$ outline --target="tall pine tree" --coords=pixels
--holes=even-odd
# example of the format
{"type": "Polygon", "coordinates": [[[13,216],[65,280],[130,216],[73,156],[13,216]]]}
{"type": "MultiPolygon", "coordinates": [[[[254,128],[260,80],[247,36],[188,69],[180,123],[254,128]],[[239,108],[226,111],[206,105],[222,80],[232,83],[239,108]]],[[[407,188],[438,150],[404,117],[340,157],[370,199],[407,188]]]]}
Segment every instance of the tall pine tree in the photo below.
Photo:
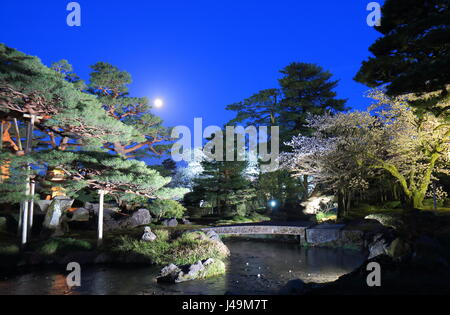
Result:
{"type": "Polygon", "coordinates": [[[386,0],[382,8],[381,25],[374,28],[383,35],[369,49],[373,56],[363,63],[361,68],[354,79],[371,87],[385,86],[388,95],[393,96],[415,93],[419,98],[410,104],[417,108],[419,114],[427,111],[431,111],[438,115],[449,112],[450,108],[449,95],[448,91],[450,83],[450,1],[446,0],[386,0]]]}

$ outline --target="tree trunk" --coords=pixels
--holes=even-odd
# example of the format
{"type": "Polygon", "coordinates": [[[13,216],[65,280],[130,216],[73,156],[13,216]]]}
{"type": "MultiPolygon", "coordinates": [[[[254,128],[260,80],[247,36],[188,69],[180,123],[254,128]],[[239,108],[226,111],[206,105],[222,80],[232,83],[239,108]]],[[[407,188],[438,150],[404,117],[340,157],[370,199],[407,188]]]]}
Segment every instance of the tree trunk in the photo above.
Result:
{"type": "Polygon", "coordinates": [[[302,201],[306,201],[309,197],[308,184],[309,186],[308,181],[308,175],[304,175],[303,178],[303,182],[304,194],[302,199],[304,200],[302,201]]]}
{"type": "Polygon", "coordinates": [[[339,190],[338,193],[338,203],[337,218],[340,219],[344,217],[345,215],[345,199],[344,194],[342,190],[339,190]]]}

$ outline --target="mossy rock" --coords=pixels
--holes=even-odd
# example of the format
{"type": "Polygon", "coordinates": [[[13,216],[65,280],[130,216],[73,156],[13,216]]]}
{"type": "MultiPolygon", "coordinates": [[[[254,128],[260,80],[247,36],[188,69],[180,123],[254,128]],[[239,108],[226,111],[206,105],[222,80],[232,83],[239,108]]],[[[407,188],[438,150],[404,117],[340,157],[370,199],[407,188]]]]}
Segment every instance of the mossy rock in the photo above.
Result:
{"type": "Polygon", "coordinates": [[[406,241],[400,238],[396,238],[396,239],[392,241],[390,245],[386,248],[386,254],[388,255],[395,260],[397,260],[407,256],[411,254],[411,245],[406,241]]]}
{"type": "Polygon", "coordinates": [[[224,262],[218,259],[209,258],[205,260],[197,262],[193,264],[184,265],[179,267],[177,265],[171,264],[165,267],[161,270],[160,274],[157,278],[157,282],[172,283],[179,283],[188,281],[204,279],[224,274],[226,271],[226,267],[224,262]]]}
{"type": "Polygon", "coordinates": [[[404,224],[403,220],[402,220],[400,215],[394,214],[379,213],[377,214],[371,214],[365,217],[365,219],[370,220],[375,220],[377,221],[384,226],[393,228],[397,230],[401,228],[404,224]]]}

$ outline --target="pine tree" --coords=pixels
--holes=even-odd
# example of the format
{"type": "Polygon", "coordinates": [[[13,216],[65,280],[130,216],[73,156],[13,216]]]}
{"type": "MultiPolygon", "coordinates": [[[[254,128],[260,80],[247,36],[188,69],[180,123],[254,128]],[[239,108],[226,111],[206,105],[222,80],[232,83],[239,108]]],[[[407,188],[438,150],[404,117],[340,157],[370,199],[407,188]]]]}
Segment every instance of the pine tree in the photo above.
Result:
{"type": "Polygon", "coordinates": [[[419,113],[430,111],[438,115],[449,111],[450,107],[448,102],[449,98],[448,88],[450,84],[450,1],[446,0],[386,0],[382,8],[381,25],[374,28],[383,35],[369,49],[374,56],[363,62],[362,67],[354,79],[371,87],[385,86],[388,95],[395,96],[414,93],[418,96],[426,96],[411,102],[412,106],[416,107],[419,113]],[[446,105],[442,106],[437,106],[442,100],[447,100],[446,105]],[[430,97],[429,92],[438,92],[430,97]]]}
{"type": "Polygon", "coordinates": [[[104,146],[108,149],[123,157],[131,158],[136,157],[144,157],[150,154],[160,155],[169,147],[162,142],[169,140],[169,130],[162,125],[162,120],[151,112],[151,107],[147,98],[137,97],[130,97],[128,86],[132,81],[131,76],[128,72],[119,70],[118,68],[108,63],[99,62],[92,66],[92,72],[90,76],[89,92],[97,97],[109,115],[115,119],[122,122],[126,125],[132,126],[135,130],[135,138],[130,140],[124,139],[121,141],[110,141],[104,146]]]}
{"type": "Polygon", "coordinates": [[[281,140],[286,141],[300,134],[307,134],[311,132],[307,125],[307,121],[308,115],[318,115],[323,114],[328,111],[332,112],[345,110],[346,100],[336,98],[337,94],[334,90],[339,82],[331,80],[332,74],[318,65],[305,63],[291,63],[280,72],[284,75],[279,81],[282,90],[284,95],[281,106],[282,110],[280,114],[281,140]]]}
{"type": "Polygon", "coordinates": [[[247,207],[248,203],[256,198],[256,191],[251,181],[244,176],[248,165],[248,161],[226,161],[224,157],[223,161],[207,159],[202,162],[203,171],[200,177],[194,180],[194,187],[192,193],[185,196],[189,203],[198,205],[202,200],[206,202],[215,209],[215,214],[226,217],[236,214],[245,215],[252,210],[251,207],[247,207]]]}
{"type": "Polygon", "coordinates": [[[262,126],[273,126],[277,125],[281,110],[280,103],[282,98],[281,91],[277,89],[266,89],[268,90],[263,90],[240,102],[232,104],[226,107],[226,109],[237,112],[237,116],[228,124],[243,123],[257,127],[262,126]]]}

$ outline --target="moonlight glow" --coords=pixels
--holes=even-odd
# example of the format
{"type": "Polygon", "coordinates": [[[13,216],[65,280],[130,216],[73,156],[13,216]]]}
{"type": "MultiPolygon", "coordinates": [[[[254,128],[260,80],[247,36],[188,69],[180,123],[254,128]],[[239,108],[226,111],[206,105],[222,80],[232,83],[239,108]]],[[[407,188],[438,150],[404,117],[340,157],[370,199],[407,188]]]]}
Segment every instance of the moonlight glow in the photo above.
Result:
{"type": "Polygon", "coordinates": [[[164,103],[162,99],[158,98],[154,100],[154,105],[156,108],[160,108],[163,107],[164,103]]]}

